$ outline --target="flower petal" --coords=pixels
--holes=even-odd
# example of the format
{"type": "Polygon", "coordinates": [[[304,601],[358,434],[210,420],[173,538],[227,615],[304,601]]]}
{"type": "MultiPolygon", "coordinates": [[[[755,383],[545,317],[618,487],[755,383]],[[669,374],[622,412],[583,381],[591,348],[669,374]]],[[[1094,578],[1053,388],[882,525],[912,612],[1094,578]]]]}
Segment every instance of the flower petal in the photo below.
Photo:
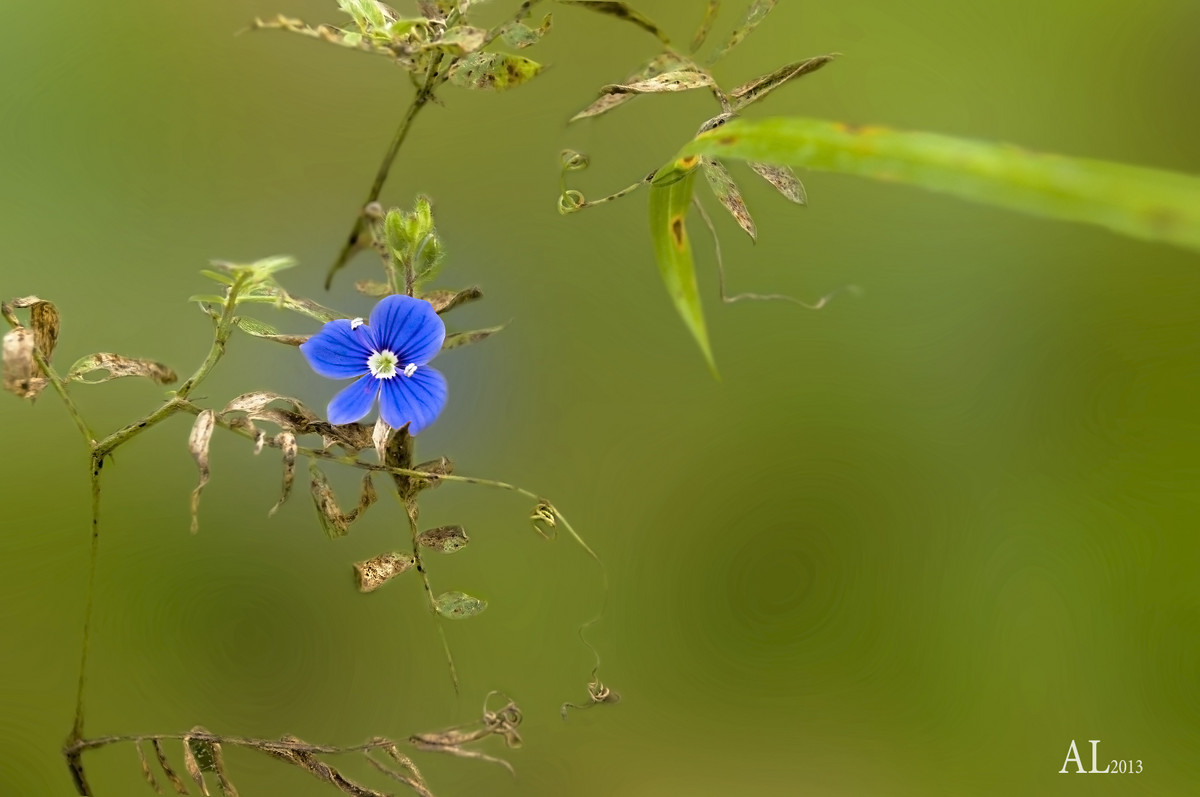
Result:
{"type": "Polygon", "coordinates": [[[371,312],[369,323],[370,331],[377,348],[390,350],[399,357],[402,365],[413,363],[424,365],[440,351],[445,335],[445,325],[428,301],[401,295],[394,295],[383,298],[371,312]]]}
{"type": "Polygon", "coordinates": [[[428,367],[419,367],[412,377],[398,376],[388,380],[381,380],[380,413],[386,423],[394,428],[400,428],[409,423],[409,434],[415,435],[432,424],[446,404],[448,389],[444,376],[436,370],[428,367]]]}
{"type": "Polygon", "coordinates": [[[371,411],[379,391],[380,380],[368,373],[339,392],[328,405],[327,411],[329,423],[336,425],[358,422],[371,411]]]}
{"type": "Polygon", "coordinates": [[[359,376],[368,372],[367,360],[371,353],[368,347],[370,340],[363,327],[353,331],[350,320],[340,319],[326,323],[322,329],[299,347],[313,369],[322,376],[341,379],[359,376]]]}

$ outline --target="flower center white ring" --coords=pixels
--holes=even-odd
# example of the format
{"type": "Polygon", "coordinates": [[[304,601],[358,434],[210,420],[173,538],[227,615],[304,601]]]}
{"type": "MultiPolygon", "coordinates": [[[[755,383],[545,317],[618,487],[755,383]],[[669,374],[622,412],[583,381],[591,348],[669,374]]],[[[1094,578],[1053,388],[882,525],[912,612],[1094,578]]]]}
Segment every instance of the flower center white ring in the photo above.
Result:
{"type": "Polygon", "coordinates": [[[397,374],[398,357],[390,351],[385,349],[371,354],[367,362],[371,375],[379,379],[391,379],[397,374]]]}

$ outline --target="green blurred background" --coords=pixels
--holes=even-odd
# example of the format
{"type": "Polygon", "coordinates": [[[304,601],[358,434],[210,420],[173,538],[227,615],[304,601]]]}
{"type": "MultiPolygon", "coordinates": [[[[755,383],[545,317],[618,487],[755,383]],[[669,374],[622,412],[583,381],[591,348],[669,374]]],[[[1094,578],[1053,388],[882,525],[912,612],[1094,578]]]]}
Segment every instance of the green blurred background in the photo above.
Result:
{"type": "MultiPolygon", "coordinates": [[[[738,165],[762,241],[754,248],[725,216],[718,219],[733,288],[815,297],[850,283],[864,290],[815,313],[780,304],[720,305],[704,228],[693,229],[722,382],[713,381],[662,290],[649,248],[644,195],[565,218],[555,212],[557,151],[566,146],[591,154],[593,167],[572,182],[593,198],[627,185],[666,160],[716,108],[704,93],[640,99],[608,116],[566,128],[565,120],[657,48],[642,31],[574,9],[556,8],[553,34],[529,55],[552,65],[535,83],[501,96],[448,88],[419,121],[383,197],[407,207],[417,191],[432,194],[450,254],[443,285],[482,285],[488,300],[450,315],[452,329],[511,322],[502,336],[438,359],[452,386],[448,410],[420,440],[420,457],[452,455],[461,473],[511,480],[551,497],[607,561],[612,586],[606,619],[592,633],[622,704],[559,718],[560,702],[582,699],[592,659],[574,634],[601,602],[598,569],[567,539],[549,545],[527,528],[528,502],[500,492],[451,484],[427,495],[425,524],[464,523],[474,542],[460,555],[431,561],[433,586],[486,596],[488,612],[447,628],[464,684],[455,698],[416,578],[367,597],[354,592],[349,565],[406,539],[397,505],[384,499],[336,543],[321,534],[303,483],[275,518],[278,458],[218,434],[198,535],[188,534],[188,496],[196,478],[181,417],[121,450],[107,473],[87,704],[87,734],[209,730],[345,744],[470,721],[490,688],[511,693],[527,715],[515,782],[497,766],[422,754],[418,759],[438,795],[995,794],[1195,794],[1200,782],[1200,466],[1200,264],[1194,254],[844,176],[807,174],[810,208],[792,208],[738,165]],[[1101,739],[1100,758],[1142,759],[1142,775],[1058,775],[1071,740],[1101,739]]],[[[364,315],[370,304],[350,287],[377,267],[362,255],[326,295],[319,286],[411,93],[405,74],[383,61],[285,34],[232,35],[257,14],[339,22],[333,0],[174,2],[5,0],[0,60],[0,295],[51,298],[64,315],[58,363],[99,349],[157,358],[189,373],[207,351],[209,322],[184,299],[209,288],[196,272],[210,260],[295,254],[302,266],[283,275],[289,289],[364,315]]],[[[729,87],[797,58],[838,50],[845,58],[774,95],[751,115],[796,114],[1002,140],[1044,150],[1200,173],[1200,6],[1190,0],[1018,0],[996,3],[788,0],[715,74],[729,87]]],[[[87,568],[88,508],[85,450],[53,394],[33,404],[0,400],[4,453],[0,471],[0,794],[72,794],[59,749],[71,724],[87,568]]],[[[243,391],[268,388],[322,407],[337,386],[312,374],[295,351],[240,336],[202,393],[216,407],[243,391]]],[[[156,406],[162,390],[132,379],[74,391],[94,427],[111,430],[156,406]]],[[[286,766],[231,750],[226,756],[243,797],[334,793],[286,766]]],[[[98,795],[146,793],[132,749],[113,746],[85,758],[98,795]]],[[[686,42],[702,12],[701,0],[641,0],[637,6],[686,42]]],[[[715,35],[726,35],[743,7],[728,1],[715,35]]],[[[295,332],[313,330],[310,321],[266,316],[295,332]]],[[[495,19],[516,1],[495,0],[484,15],[495,19]]],[[[337,474],[347,503],[355,476],[337,474]]]]}

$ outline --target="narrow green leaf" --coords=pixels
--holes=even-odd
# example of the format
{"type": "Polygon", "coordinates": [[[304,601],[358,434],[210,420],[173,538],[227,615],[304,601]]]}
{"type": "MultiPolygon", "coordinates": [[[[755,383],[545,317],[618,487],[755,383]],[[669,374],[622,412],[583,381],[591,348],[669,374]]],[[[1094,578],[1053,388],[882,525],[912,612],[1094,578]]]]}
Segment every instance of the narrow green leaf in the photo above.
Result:
{"type": "Polygon", "coordinates": [[[825,54],[787,65],[771,73],[762,76],[732,90],[728,95],[735,112],[762,99],[777,88],[794,79],[813,72],[834,60],[836,54],[825,54]]]}
{"type": "Polygon", "coordinates": [[[756,162],[749,162],[748,165],[759,175],[773,186],[781,194],[790,201],[800,205],[807,205],[807,196],[803,185],[790,168],[756,162]]]}
{"type": "Polygon", "coordinates": [[[706,40],[720,8],[720,0],[709,0],[705,13],[699,28],[693,39],[689,50],[694,53],[700,49],[706,40]]]}
{"type": "Polygon", "coordinates": [[[756,242],[757,238],[756,227],[738,187],[724,165],[713,159],[705,157],[701,161],[701,166],[710,187],[719,201],[747,234],[756,242]]]}
{"type": "Polygon", "coordinates": [[[928,133],[895,131],[879,127],[853,127],[841,123],[800,118],[779,118],[759,121],[738,120],[696,138],[681,151],[681,155],[705,155],[793,165],[905,183],[967,199],[1042,216],[1097,224],[1133,237],[1168,242],[1200,252],[1200,177],[1122,164],[1035,153],[1009,145],[975,141],[928,133]]]}
{"type": "Polygon", "coordinates": [[[224,273],[208,269],[200,269],[200,274],[224,285],[233,285],[235,281],[232,277],[224,273]]]}
{"type": "Polygon", "coordinates": [[[669,46],[670,42],[669,38],[663,30],[648,18],[624,2],[615,2],[611,0],[559,0],[560,4],[580,7],[627,21],[657,37],[663,44],[669,46]]]}
{"type": "Polygon", "coordinates": [[[487,608],[487,602],[461,592],[448,592],[438,595],[434,602],[435,609],[441,616],[451,619],[462,619],[478,615],[487,608]]]}
{"type": "Polygon", "coordinates": [[[650,190],[649,211],[650,228],[659,270],[670,297],[680,315],[699,347],[715,377],[717,372],[708,337],[698,290],[693,259],[686,231],[686,219],[693,193],[696,158],[672,162],[659,171],[650,190]]]}
{"type": "Polygon", "coordinates": [[[776,5],[779,0],[754,0],[739,26],[734,30],[726,44],[710,56],[709,63],[717,61],[739,44],[760,25],[767,15],[776,5]]]}
{"type": "Polygon", "coordinates": [[[526,82],[536,76],[544,68],[539,63],[526,58],[505,53],[483,52],[475,52],[455,63],[450,72],[450,79],[454,84],[471,89],[503,91],[526,82]]]}

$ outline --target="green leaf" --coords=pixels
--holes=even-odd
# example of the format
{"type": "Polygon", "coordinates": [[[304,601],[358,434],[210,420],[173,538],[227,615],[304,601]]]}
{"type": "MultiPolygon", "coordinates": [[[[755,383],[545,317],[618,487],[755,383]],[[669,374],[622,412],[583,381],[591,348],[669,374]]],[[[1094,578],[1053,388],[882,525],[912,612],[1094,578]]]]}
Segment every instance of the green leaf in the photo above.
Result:
{"type": "Polygon", "coordinates": [[[748,9],[745,16],[739,26],[734,30],[726,44],[710,56],[709,63],[717,61],[739,44],[760,25],[767,15],[776,5],[779,0],[755,0],[748,9]]]}
{"type": "Polygon", "coordinates": [[[756,242],[757,238],[756,224],[753,220],[737,185],[723,164],[705,156],[700,162],[707,181],[715,196],[745,232],[756,242]]]}
{"type": "Polygon", "coordinates": [[[485,45],[489,39],[489,31],[482,29],[465,26],[459,26],[449,30],[438,40],[431,43],[429,47],[445,48],[455,51],[461,55],[475,52],[485,45]]]}
{"type": "Polygon", "coordinates": [[[696,157],[670,163],[659,171],[650,190],[649,211],[650,228],[657,262],[662,278],[673,303],[699,347],[714,375],[718,376],[708,337],[698,290],[693,259],[686,231],[686,217],[692,200],[695,172],[696,157]]]}
{"type": "Polygon", "coordinates": [[[462,619],[478,615],[487,608],[487,602],[461,592],[447,592],[435,597],[434,607],[441,616],[451,619],[462,619]]]}
{"type": "Polygon", "coordinates": [[[536,76],[543,68],[541,64],[526,58],[509,54],[488,52],[475,52],[458,61],[451,67],[450,78],[454,84],[471,89],[503,91],[526,82],[536,76]]]}
{"type": "Polygon", "coordinates": [[[762,99],[777,88],[794,79],[813,72],[834,60],[836,54],[827,54],[786,65],[771,73],[762,76],[732,90],[728,95],[735,112],[762,99]]]}
{"type": "Polygon", "coordinates": [[[1009,145],[975,141],[928,133],[895,131],[879,127],[852,127],[841,123],[800,118],[779,118],[759,121],[738,120],[699,136],[681,150],[681,155],[699,155],[786,164],[905,183],[963,198],[1042,216],[1096,224],[1133,237],[1167,242],[1200,252],[1200,177],[1116,163],[1034,153],[1009,145]]]}
{"type": "Polygon", "coordinates": [[[537,44],[550,29],[552,22],[552,16],[548,13],[538,28],[532,28],[520,21],[512,21],[501,27],[499,34],[505,43],[514,48],[523,49],[537,44]]]}
{"type": "Polygon", "coordinates": [[[233,322],[240,330],[255,337],[294,346],[298,346],[309,339],[310,335],[297,335],[281,334],[272,326],[256,319],[244,317],[234,317],[233,322]]]}
{"type": "Polygon", "coordinates": [[[669,36],[651,20],[624,2],[614,2],[610,0],[559,0],[560,4],[576,6],[621,19],[629,22],[657,37],[665,45],[670,45],[669,36]]]}

